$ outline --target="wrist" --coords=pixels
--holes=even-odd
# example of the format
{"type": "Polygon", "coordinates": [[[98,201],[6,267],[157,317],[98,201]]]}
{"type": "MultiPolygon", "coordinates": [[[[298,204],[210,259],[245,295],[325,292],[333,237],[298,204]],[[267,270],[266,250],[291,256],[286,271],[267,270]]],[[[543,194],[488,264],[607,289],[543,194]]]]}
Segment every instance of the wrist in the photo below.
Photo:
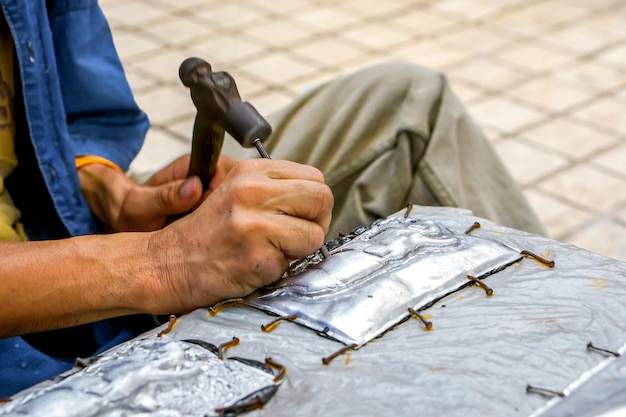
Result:
{"type": "MultiPolygon", "coordinates": [[[[159,278],[159,259],[150,252],[150,242],[154,232],[127,232],[103,236],[85,236],[80,238],[81,243],[75,246],[76,250],[75,259],[81,259],[85,265],[90,265],[96,273],[90,273],[101,277],[95,281],[102,286],[96,293],[99,300],[87,304],[91,305],[103,302],[99,309],[110,309],[109,317],[131,314],[143,313],[152,314],[170,314],[163,310],[165,300],[170,300],[158,284],[159,278]]],[[[95,283],[89,283],[91,290],[95,283]]]]}
{"type": "Polygon", "coordinates": [[[184,244],[177,238],[177,234],[170,226],[156,231],[147,233],[144,249],[145,257],[148,261],[149,269],[143,284],[142,302],[145,311],[154,314],[161,314],[184,313],[195,308],[185,295],[189,292],[185,285],[184,275],[186,271],[185,264],[185,255],[182,249],[184,244]]]}
{"type": "Polygon", "coordinates": [[[125,196],[128,190],[132,185],[130,181],[121,170],[115,168],[107,164],[94,163],[81,166],[78,170],[78,174],[82,193],[95,216],[108,227],[111,227],[119,213],[125,196]]]}

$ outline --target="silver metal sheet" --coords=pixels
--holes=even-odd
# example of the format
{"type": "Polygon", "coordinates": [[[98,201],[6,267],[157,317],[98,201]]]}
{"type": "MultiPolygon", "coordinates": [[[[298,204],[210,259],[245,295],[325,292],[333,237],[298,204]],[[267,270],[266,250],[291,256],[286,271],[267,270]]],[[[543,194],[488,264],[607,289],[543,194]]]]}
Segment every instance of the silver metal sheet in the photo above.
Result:
{"type": "Polygon", "coordinates": [[[455,231],[441,223],[422,218],[409,211],[397,213],[386,219],[377,221],[352,240],[327,252],[327,255],[304,266],[299,263],[297,272],[247,298],[245,304],[282,316],[349,345],[361,346],[408,317],[407,307],[419,310],[468,284],[468,276],[485,277],[521,259],[520,252],[497,242],[455,231]]]}
{"type": "Polygon", "coordinates": [[[113,417],[134,416],[138,415],[160,417],[196,416],[200,417],[221,415],[216,410],[231,406],[241,400],[259,392],[270,395],[276,386],[273,373],[237,360],[221,360],[214,353],[198,344],[174,340],[166,336],[159,338],[154,336],[129,342],[99,358],[82,370],[71,374],[59,382],[42,389],[19,395],[0,409],[0,415],[86,417],[92,416],[113,417]]]}

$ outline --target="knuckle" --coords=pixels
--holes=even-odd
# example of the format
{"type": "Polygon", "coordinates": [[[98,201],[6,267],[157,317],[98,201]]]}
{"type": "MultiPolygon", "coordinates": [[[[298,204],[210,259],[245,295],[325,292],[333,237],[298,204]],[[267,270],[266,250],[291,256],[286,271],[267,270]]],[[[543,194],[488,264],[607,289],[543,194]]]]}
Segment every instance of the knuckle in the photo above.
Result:
{"type": "Polygon", "coordinates": [[[222,228],[231,241],[238,241],[242,251],[246,252],[247,257],[261,245],[253,245],[252,242],[259,242],[264,241],[270,235],[274,226],[264,214],[255,209],[249,209],[238,206],[234,206],[224,218],[222,228]]]}
{"type": "Polygon", "coordinates": [[[319,196],[321,206],[324,211],[327,211],[331,209],[334,205],[334,196],[331,189],[328,185],[324,184],[323,183],[320,193],[320,198],[319,196]]]}
{"type": "Polygon", "coordinates": [[[232,215],[228,216],[225,224],[227,232],[236,239],[245,239],[258,234],[262,231],[262,226],[256,217],[247,215],[248,214],[233,211],[232,215]]]}
{"type": "Polygon", "coordinates": [[[325,177],[322,171],[317,168],[310,166],[311,172],[311,176],[313,180],[320,183],[325,184],[325,177]]]}
{"type": "Polygon", "coordinates": [[[319,225],[311,223],[309,228],[310,228],[308,235],[309,237],[309,247],[311,253],[321,246],[324,242],[325,237],[325,233],[323,229],[319,225]]]}
{"type": "Polygon", "coordinates": [[[234,206],[243,207],[255,208],[259,206],[264,196],[268,195],[268,192],[264,188],[263,184],[253,178],[244,178],[242,177],[233,183],[229,195],[234,206]]]}
{"type": "Polygon", "coordinates": [[[258,182],[253,179],[252,177],[248,176],[242,176],[237,178],[233,185],[233,191],[237,197],[244,197],[253,190],[258,187],[258,182]]]}
{"type": "Polygon", "coordinates": [[[307,221],[308,222],[301,222],[297,225],[292,227],[289,234],[291,237],[291,243],[293,246],[293,253],[289,253],[298,257],[303,257],[312,253],[323,244],[325,236],[324,231],[321,226],[316,223],[307,221]]]}
{"type": "Polygon", "coordinates": [[[249,159],[242,160],[236,163],[232,168],[236,174],[241,174],[253,171],[258,169],[260,163],[258,159],[253,158],[249,159]]]}
{"type": "Polygon", "coordinates": [[[249,171],[248,164],[247,160],[245,160],[240,162],[233,166],[230,172],[230,174],[231,178],[236,179],[243,175],[247,172],[249,171]]]}
{"type": "Polygon", "coordinates": [[[168,206],[172,199],[172,190],[169,188],[155,188],[153,196],[153,204],[156,209],[162,209],[168,206]]]}
{"type": "Polygon", "coordinates": [[[266,247],[259,247],[251,253],[248,260],[249,270],[252,272],[248,283],[256,288],[259,288],[272,282],[279,278],[287,267],[287,262],[285,256],[279,250],[266,247]]]}
{"type": "Polygon", "coordinates": [[[311,202],[314,213],[312,213],[314,218],[325,215],[331,211],[334,205],[334,198],[331,188],[325,184],[319,184],[316,189],[315,193],[312,193],[312,200],[311,202]]]}

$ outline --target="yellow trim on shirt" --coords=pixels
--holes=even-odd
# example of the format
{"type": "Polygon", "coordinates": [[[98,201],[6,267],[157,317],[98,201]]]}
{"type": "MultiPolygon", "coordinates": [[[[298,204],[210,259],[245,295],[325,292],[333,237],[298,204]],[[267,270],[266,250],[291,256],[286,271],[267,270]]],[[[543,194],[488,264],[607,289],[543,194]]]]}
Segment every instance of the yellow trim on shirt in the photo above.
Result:
{"type": "Polygon", "coordinates": [[[75,165],[77,170],[87,165],[96,163],[105,165],[121,173],[123,172],[121,168],[114,163],[104,158],[97,156],[89,155],[84,156],[80,156],[75,159],[75,165]]]}

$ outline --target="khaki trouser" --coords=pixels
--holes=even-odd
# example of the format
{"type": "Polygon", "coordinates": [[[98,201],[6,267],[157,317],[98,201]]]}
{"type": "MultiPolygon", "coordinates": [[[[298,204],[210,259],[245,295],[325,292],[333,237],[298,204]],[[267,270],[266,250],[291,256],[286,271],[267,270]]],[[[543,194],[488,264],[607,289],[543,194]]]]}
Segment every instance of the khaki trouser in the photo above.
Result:
{"type": "Polygon", "coordinates": [[[347,232],[358,226],[386,216],[404,207],[408,201],[420,205],[464,207],[472,210],[474,214],[517,229],[543,234],[543,228],[510,175],[483,134],[460,103],[442,74],[407,63],[389,63],[368,68],[326,83],[299,97],[292,104],[268,118],[275,131],[265,144],[272,158],[292,160],[317,167],[323,171],[327,182],[332,188],[335,198],[333,221],[328,237],[335,237],[340,230],[347,232]]]}

